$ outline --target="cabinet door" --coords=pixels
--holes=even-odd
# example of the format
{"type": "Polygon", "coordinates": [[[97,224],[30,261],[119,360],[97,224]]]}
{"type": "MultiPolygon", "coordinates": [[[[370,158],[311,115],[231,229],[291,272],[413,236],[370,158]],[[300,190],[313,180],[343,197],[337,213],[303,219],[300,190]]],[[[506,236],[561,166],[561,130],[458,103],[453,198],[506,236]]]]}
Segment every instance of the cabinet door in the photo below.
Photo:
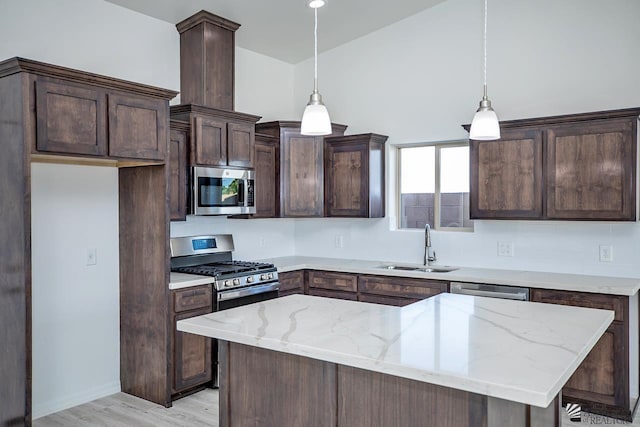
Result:
{"type": "Polygon", "coordinates": [[[210,307],[197,310],[185,312],[175,315],[173,324],[174,344],[174,378],[172,390],[173,394],[204,384],[212,380],[212,340],[203,336],[181,332],[176,329],[176,322],[179,320],[210,313],[212,308],[210,307]]]}
{"type": "Polygon", "coordinates": [[[148,160],[165,160],[168,141],[168,105],[166,101],[121,94],[109,94],[108,102],[109,106],[109,156],[148,160]]]}
{"type": "Polygon", "coordinates": [[[281,202],[281,215],[285,217],[322,217],[324,193],[323,184],[324,169],[323,160],[323,137],[302,136],[298,131],[284,131],[281,146],[282,157],[281,162],[281,177],[282,181],[281,202]]]}
{"type": "Polygon", "coordinates": [[[227,162],[229,166],[233,166],[250,168],[254,168],[254,154],[255,126],[253,123],[228,123],[227,131],[228,141],[227,140],[228,155],[227,162]]]}
{"type": "Polygon", "coordinates": [[[256,213],[253,217],[272,218],[278,216],[279,200],[279,146],[278,142],[266,137],[256,136],[255,145],[255,201],[256,213]]]}
{"type": "Polygon", "coordinates": [[[502,132],[502,139],[495,141],[470,141],[470,215],[472,219],[538,219],[542,217],[542,169],[542,130],[511,130],[507,129],[502,132]]]}
{"type": "Polygon", "coordinates": [[[278,274],[279,284],[280,282],[279,296],[283,296],[291,294],[304,294],[304,271],[300,270],[300,271],[287,272],[278,274]]]}
{"type": "Polygon", "coordinates": [[[227,165],[227,125],[226,121],[200,116],[195,116],[192,134],[192,159],[197,165],[212,166],[222,166],[227,165]]]}
{"type": "Polygon", "coordinates": [[[368,217],[368,196],[369,190],[368,169],[368,143],[343,144],[326,142],[325,147],[325,199],[327,216],[368,217]]]}
{"type": "Polygon", "coordinates": [[[607,330],[569,380],[563,389],[563,398],[564,402],[581,403],[584,409],[595,413],[624,414],[630,415],[629,372],[629,328],[628,297],[618,296],[538,289],[531,289],[531,301],[592,308],[614,310],[614,320],[607,330]]]}
{"type": "Polygon", "coordinates": [[[636,152],[636,119],[632,120],[613,120],[557,126],[549,129],[547,133],[546,167],[547,173],[547,216],[551,219],[580,219],[635,220],[636,152]]]}
{"type": "Polygon", "coordinates": [[[169,175],[169,194],[170,218],[173,222],[177,220],[182,221],[186,220],[186,216],[188,211],[188,180],[187,151],[188,132],[184,130],[171,129],[170,136],[168,161],[169,175]]]}
{"type": "Polygon", "coordinates": [[[106,155],[106,94],[94,88],[86,88],[47,81],[36,81],[36,147],[38,151],[101,156],[106,155]]]}

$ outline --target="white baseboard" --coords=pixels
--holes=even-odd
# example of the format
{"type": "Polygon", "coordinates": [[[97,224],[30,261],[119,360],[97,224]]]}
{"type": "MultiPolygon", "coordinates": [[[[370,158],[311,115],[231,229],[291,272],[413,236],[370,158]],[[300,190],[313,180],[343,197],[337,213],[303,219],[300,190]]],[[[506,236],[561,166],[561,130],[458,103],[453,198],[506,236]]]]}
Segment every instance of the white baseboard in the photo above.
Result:
{"type": "Polygon", "coordinates": [[[121,391],[121,383],[117,381],[72,394],[61,396],[46,402],[33,402],[32,415],[33,420],[76,406],[104,397],[117,393],[121,391]]]}

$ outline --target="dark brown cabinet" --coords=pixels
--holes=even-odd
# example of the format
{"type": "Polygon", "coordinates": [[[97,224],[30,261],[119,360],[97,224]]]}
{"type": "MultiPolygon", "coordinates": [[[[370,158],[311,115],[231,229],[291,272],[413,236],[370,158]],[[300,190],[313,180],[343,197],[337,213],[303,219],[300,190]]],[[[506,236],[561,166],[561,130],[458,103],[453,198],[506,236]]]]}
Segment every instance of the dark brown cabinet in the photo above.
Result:
{"type": "Polygon", "coordinates": [[[414,279],[410,278],[370,275],[358,275],[358,301],[376,303],[388,305],[401,306],[407,305],[432,296],[448,291],[449,283],[450,282],[426,279],[414,279]]]}
{"type": "Polygon", "coordinates": [[[280,286],[278,296],[284,296],[294,294],[303,294],[305,289],[305,272],[302,270],[298,270],[299,271],[286,272],[278,274],[280,286]]]}
{"type": "MultiPolygon", "coordinates": [[[[300,134],[300,122],[275,121],[256,124],[256,132],[278,138],[279,146],[279,196],[280,203],[279,212],[280,217],[322,217],[324,213],[324,137],[305,136],[300,134]]],[[[342,136],[347,126],[332,124],[333,132],[331,136],[342,136]]]]}
{"type": "Polygon", "coordinates": [[[275,137],[261,134],[255,134],[255,205],[256,209],[255,218],[271,218],[278,217],[280,205],[279,200],[279,156],[280,152],[279,139],[275,137]]]}
{"type": "Polygon", "coordinates": [[[546,131],[547,139],[546,159],[547,181],[546,199],[548,219],[602,219],[635,220],[636,201],[635,203],[637,119],[634,119],[595,121],[585,123],[553,126],[546,131]]]}
{"type": "Polygon", "coordinates": [[[563,402],[580,403],[583,410],[623,418],[631,419],[632,408],[630,401],[629,364],[629,297],[620,296],[539,289],[531,289],[531,301],[612,310],[615,314],[613,322],[580,366],[568,381],[562,391],[563,402]]]}
{"type": "Polygon", "coordinates": [[[169,170],[169,208],[171,221],[184,221],[188,212],[189,189],[188,168],[188,160],[189,125],[187,122],[176,121],[172,120],[170,123],[170,136],[167,160],[167,166],[169,170]]]}
{"type": "Polygon", "coordinates": [[[357,300],[357,275],[355,274],[312,270],[308,272],[307,281],[308,294],[311,295],[350,300],[357,300]]]}
{"type": "Polygon", "coordinates": [[[507,218],[536,219],[542,217],[542,208],[543,170],[542,166],[543,138],[541,130],[504,129],[500,141],[470,141],[471,174],[470,179],[470,215],[471,219],[488,218],[507,218]]]}
{"type": "Polygon", "coordinates": [[[324,149],[325,217],[357,217],[380,218],[385,216],[385,148],[386,136],[369,133],[363,134],[325,138],[324,149]]]}
{"type": "Polygon", "coordinates": [[[168,106],[166,100],[122,92],[110,91],[100,87],[46,78],[36,79],[36,150],[44,152],[111,157],[129,159],[164,161],[166,155],[168,135],[168,106]]]}
{"type": "Polygon", "coordinates": [[[501,122],[502,138],[497,141],[470,141],[470,213],[472,219],[612,220],[633,222],[636,218],[636,162],[638,117],[640,109],[619,110],[501,122]]]}
{"type": "Polygon", "coordinates": [[[255,124],[260,117],[242,113],[189,104],[190,105],[179,105],[171,107],[171,118],[176,120],[187,121],[191,124],[190,141],[190,166],[226,166],[248,168],[254,168],[255,124]]]}
{"type": "Polygon", "coordinates": [[[176,395],[205,384],[212,380],[212,340],[202,336],[181,332],[176,329],[176,321],[209,313],[213,311],[212,298],[212,287],[208,285],[180,290],[172,291],[173,301],[173,375],[172,394],[176,395]]]}

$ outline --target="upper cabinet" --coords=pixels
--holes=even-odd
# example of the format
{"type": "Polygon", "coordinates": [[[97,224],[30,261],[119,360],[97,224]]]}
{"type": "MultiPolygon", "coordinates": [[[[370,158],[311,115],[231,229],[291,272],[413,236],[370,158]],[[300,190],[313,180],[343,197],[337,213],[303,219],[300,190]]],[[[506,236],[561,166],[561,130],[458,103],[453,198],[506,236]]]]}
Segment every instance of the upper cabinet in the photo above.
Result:
{"type": "Polygon", "coordinates": [[[470,141],[471,184],[470,212],[472,219],[537,219],[560,220],[603,220],[636,221],[636,171],[638,118],[640,108],[502,122],[502,139],[495,141],[470,141]]]}
{"type": "MultiPolygon", "coordinates": [[[[276,121],[256,124],[256,132],[276,138],[279,154],[275,159],[280,163],[271,166],[277,168],[279,182],[274,190],[280,202],[279,211],[276,216],[287,217],[324,217],[324,136],[305,136],[300,133],[300,122],[276,121]]],[[[332,124],[333,132],[331,136],[342,136],[347,127],[343,125],[332,124]]],[[[265,207],[264,212],[273,212],[270,207],[265,207]]],[[[256,211],[260,211],[261,207],[257,201],[256,211]]],[[[255,155],[265,156],[264,152],[255,155]]],[[[258,194],[256,201],[261,200],[258,194]]]]}
{"type": "Polygon", "coordinates": [[[168,100],[177,93],[155,88],[32,61],[16,59],[17,66],[32,72],[28,77],[35,106],[35,138],[34,151],[42,153],[157,161],[165,161],[168,137],[168,100]]]}
{"type": "Polygon", "coordinates": [[[260,134],[256,133],[255,138],[255,200],[256,212],[253,216],[257,218],[273,218],[279,216],[279,166],[280,144],[279,139],[273,136],[260,134]]]}
{"type": "Polygon", "coordinates": [[[169,180],[168,190],[169,192],[169,208],[171,221],[179,220],[184,221],[188,212],[189,191],[188,168],[188,147],[190,139],[189,136],[190,127],[188,122],[171,120],[170,125],[170,137],[167,161],[169,180]]]}
{"type": "Polygon", "coordinates": [[[363,134],[325,138],[324,148],[325,190],[325,211],[327,217],[356,217],[379,218],[384,217],[385,211],[385,144],[387,136],[369,133],[363,134]]]}
{"type": "Polygon", "coordinates": [[[226,166],[248,168],[254,168],[255,123],[261,118],[259,116],[189,104],[172,106],[170,110],[172,119],[187,121],[191,124],[190,151],[190,166],[226,166]]]}

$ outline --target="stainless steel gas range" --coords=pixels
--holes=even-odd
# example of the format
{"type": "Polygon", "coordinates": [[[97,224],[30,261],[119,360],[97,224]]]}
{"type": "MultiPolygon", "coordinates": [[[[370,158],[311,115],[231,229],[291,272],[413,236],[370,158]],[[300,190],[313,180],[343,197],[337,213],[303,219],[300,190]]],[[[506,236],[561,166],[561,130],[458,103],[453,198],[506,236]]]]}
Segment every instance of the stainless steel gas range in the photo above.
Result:
{"type": "MultiPolygon", "coordinates": [[[[171,271],[175,272],[212,277],[213,303],[212,311],[219,311],[270,299],[278,297],[279,282],[277,270],[273,264],[232,260],[232,253],[234,246],[232,235],[204,235],[176,238],[170,239],[171,257],[171,271]]],[[[212,362],[213,386],[218,387],[218,371],[217,340],[212,340],[212,362]]]]}
{"type": "Polygon", "coordinates": [[[218,311],[269,299],[277,297],[279,286],[277,270],[273,264],[232,260],[232,253],[234,246],[232,235],[206,235],[175,238],[170,240],[171,254],[171,271],[213,277],[214,295],[214,311],[218,311]]]}

